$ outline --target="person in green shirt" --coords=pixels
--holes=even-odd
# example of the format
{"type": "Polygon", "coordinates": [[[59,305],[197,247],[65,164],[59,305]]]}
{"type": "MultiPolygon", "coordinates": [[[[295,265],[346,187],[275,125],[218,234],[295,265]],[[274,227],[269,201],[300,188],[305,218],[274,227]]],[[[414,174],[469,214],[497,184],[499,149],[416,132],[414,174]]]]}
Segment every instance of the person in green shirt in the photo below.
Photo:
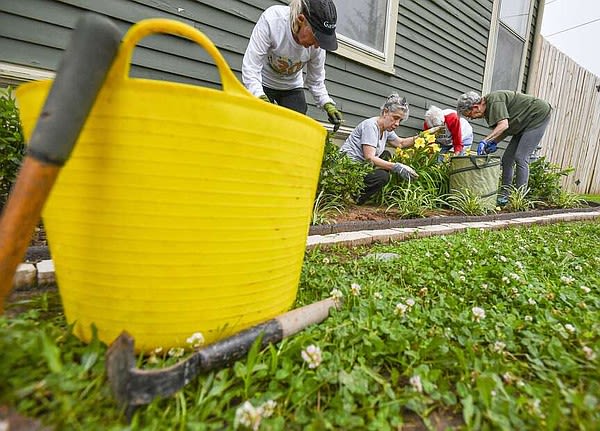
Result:
{"type": "Polygon", "coordinates": [[[512,137],[502,157],[502,184],[498,204],[505,204],[515,175],[515,188],[527,187],[529,175],[529,159],[539,144],[550,121],[551,106],[548,102],[530,95],[513,91],[499,90],[482,97],[477,93],[473,91],[462,94],[457,100],[457,111],[462,115],[470,119],[484,118],[492,131],[478,144],[478,154],[486,154],[496,150],[496,144],[508,136],[512,137]]]}

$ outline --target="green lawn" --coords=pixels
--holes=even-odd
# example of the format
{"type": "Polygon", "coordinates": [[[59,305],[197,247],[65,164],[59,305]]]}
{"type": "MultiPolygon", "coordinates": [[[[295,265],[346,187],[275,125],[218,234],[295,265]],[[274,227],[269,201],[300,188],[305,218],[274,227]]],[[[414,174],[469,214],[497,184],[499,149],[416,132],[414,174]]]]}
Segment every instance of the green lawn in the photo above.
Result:
{"type": "MultiPolygon", "coordinates": [[[[137,412],[130,427],[125,425],[104,381],[104,346],[99,343],[84,345],[69,334],[55,297],[47,296],[34,302],[30,311],[13,318],[0,317],[0,401],[63,430],[184,430],[233,429],[237,419],[238,429],[285,430],[396,430],[416,414],[428,422],[433,413],[460,420],[464,430],[598,430],[600,423],[600,224],[594,221],[493,231],[471,230],[464,233],[371,247],[308,252],[302,271],[297,306],[327,297],[335,290],[344,297],[344,305],[326,321],[230,367],[199,378],[171,399],[158,400],[137,412]],[[389,260],[381,260],[376,253],[394,253],[389,260]]],[[[176,360],[164,353],[152,356],[159,364],[140,358],[140,367],[172,365],[176,360]]]]}

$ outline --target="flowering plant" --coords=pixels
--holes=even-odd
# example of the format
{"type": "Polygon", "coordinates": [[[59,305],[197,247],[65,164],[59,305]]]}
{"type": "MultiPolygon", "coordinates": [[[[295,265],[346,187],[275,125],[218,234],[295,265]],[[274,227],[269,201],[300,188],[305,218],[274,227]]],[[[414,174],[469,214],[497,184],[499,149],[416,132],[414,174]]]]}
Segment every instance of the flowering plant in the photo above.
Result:
{"type": "Polygon", "coordinates": [[[436,137],[434,133],[429,133],[429,131],[422,131],[416,138],[413,146],[409,148],[397,148],[392,161],[406,164],[417,170],[424,167],[430,166],[437,162],[437,155],[440,151],[440,146],[436,142],[436,137]]]}

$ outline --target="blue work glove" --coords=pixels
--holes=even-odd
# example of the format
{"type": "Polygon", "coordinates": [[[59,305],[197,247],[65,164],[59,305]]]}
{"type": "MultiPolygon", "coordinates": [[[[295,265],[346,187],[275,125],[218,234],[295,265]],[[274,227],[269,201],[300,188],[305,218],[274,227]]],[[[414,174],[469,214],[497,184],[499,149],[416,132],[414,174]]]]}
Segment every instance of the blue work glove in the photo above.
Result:
{"type": "Polygon", "coordinates": [[[492,153],[496,151],[497,151],[497,145],[495,141],[489,141],[483,140],[479,142],[477,149],[477,154],[480,155],[484,155],[492,153]]]}
{"type": "Polygon", "coordinates": [[[496,152],[497,150],[497,143],[494,141],[488,141],[487,145],[485,147],[485,152],[486,154],[490,154],[496,152]]]}
{"type": "Polygon", "coordinates": [[[405,165],[401,163],[394,163],[394,164],[391,170],[394,173],[398,175],[402,178],[406,180],[411,180],[419,177],[418,176],[418,175],[414,169],[407,165],[405,165]]]}
{"type": "Polygon", "coordinates": [[[330,123],[334,124],[334,133],[338,130],[340,126],[343,121],[343,118],[341,113],[332,102],[328,102],[323,105],[323,108],[326,112],[328,116],[328,119],[330,123]]]}

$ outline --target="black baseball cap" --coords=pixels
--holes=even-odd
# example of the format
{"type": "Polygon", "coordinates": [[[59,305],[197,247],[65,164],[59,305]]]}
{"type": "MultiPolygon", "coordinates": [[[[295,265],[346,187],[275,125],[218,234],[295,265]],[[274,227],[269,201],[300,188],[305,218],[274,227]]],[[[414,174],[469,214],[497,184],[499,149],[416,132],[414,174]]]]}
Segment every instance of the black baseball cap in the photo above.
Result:
{"type": "Polygon", "coordinates": [[[303,5],[302,12],[307,19],[319,44],[320,47],[328,51],[334,51],[338,48],[338,44],[335,31],[337,20],[337,13],[335,5],[332,0],[302,0],[303,5]]]}

